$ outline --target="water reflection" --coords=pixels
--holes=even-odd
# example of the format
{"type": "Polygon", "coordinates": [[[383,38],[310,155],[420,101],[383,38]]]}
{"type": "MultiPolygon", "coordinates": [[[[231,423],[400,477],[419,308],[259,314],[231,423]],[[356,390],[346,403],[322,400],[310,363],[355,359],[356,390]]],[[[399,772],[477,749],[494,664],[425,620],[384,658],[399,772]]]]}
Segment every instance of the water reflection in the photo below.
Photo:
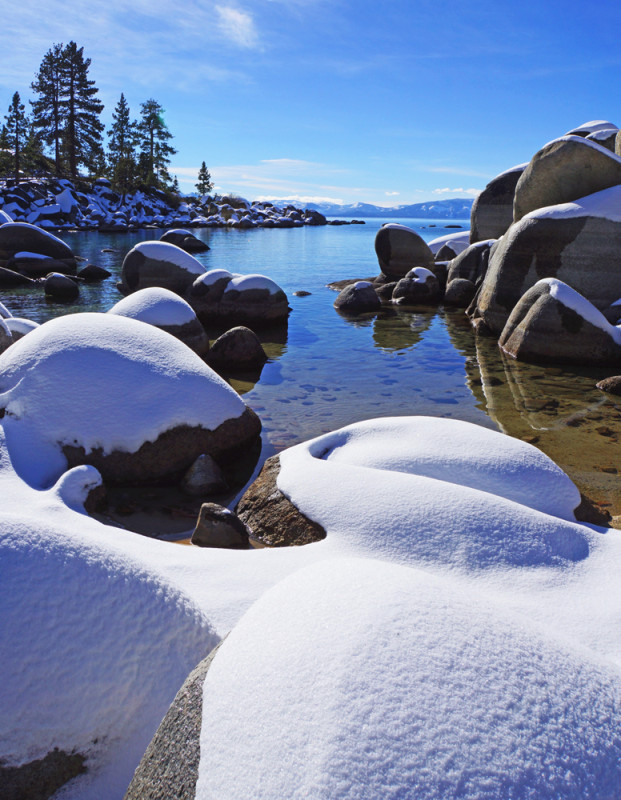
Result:
{"type": "Polygon", "coordinates": [[[612,516],[621,515],[621,485],[619,475],[621,468],[618,443],[621,436],[621,399],[601,392],[594,385],[610,372],[603,370],[561,368],[521,363],[508,358],[501,353],[494,339],[473,338],[476,357],[466,360],[466,373],[469,387],[485,411],[501,430],[510,435],[536,445],[568,473],[583,493],[609,511],[612,516]]]}
{"type": "Polygon", "coordinates": [[[376,347],[388,351],[397,351],[412,348],[420,342],[424,334],[429,328],[436,314],[427,310],[421,313],[414,313],[396,309],[383,309],[376,317],[373,323],[373,341],[376,347]]]}

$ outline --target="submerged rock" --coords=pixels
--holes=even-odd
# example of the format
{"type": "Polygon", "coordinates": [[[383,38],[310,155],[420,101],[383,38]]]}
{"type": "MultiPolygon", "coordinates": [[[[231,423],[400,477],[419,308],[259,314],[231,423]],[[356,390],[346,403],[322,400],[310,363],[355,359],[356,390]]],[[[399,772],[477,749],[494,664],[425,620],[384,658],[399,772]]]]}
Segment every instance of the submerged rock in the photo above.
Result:
{"type": "Polygon", "coordinates": [[[243,326],[237,326],[227,331],[216,340],[211,347],[208,360],[210,365],[215,369],[222,372],[249,369],[254,369],[262,367],[266,360],[267,356],[256,334],[248,328],[243,326]]]}
{"type": "Polygon", "coordinates": [[[416,267],[408,272],[406,276],[397,282],[392,293],[392,301],[400,305],[405,304],[433,304],[439,301],[441,293],[439,281],[433,272],[423,267],[416,267]]]}
{"type": "Polygon", "coordinates": [[[376,311],[381,307],[381,301],[373,285],[367,281],[358,281],[345,287],[338,295],[333,305],[339,311],[353,314],[376,311]]]}

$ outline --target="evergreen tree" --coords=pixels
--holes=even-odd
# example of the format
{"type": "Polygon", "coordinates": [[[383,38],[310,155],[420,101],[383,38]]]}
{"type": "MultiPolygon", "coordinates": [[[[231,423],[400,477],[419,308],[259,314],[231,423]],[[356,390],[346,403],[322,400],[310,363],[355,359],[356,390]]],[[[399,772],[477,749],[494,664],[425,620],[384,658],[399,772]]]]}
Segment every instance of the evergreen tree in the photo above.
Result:
{"type": "Polygon", "coordinates": [[[213,183],[205,162],[203,161],[199,171],[196,188],[201,196],[209,193],[213,187],[213,183]]]}
{"type": "Polygon", "coordinates": [[[138,126],[140,137],[141,158],[140,162],[144,171],[142,178],[146,183],[158,185],[164,187],[170,182],[170,176],[167,168],[170,161],[170,156],[177,152],[168,142],[173,138],[163,119],[164,108],[152,98],[141,104],[141,119],[138,126]]]}
{"type": "Polygon", "coordinates": [[[11,104],[8,109],[8,113],[5,117],[6,123],[6,134],[8,138],[9,147],[12,151],[12,156],[13,172],[16,184],[19,184],[20,174],[20,169],[22,165],[22,152],[27,142],[29,125],[25,112],[25,108],[21,101],[19,93],[15,92],[12,99],[11,104]]]}
{"type": "Polygon", "coordinates": [[[53,163],[45,155],[43,151],[43,143],[39,132],[31,119],[23,152],[23,169],[26,174],[35,176],[47,174],[51,172],[53,168],[53,163]]]}
{"type": "Polygon", "coordinates": [[[10,174],[12,165],[12,155],[10,147],[7,125],[3,125],[0,129],[0,177],[6,177],[10,174]]]}
{"type": "Polygon", "coordinates": [[[99,117],[103,109],[103,104],[96,96],[98,92],[94,81],[88,79],[88,71],[92,59],[84,59],[83,48],[78,48],[75,42],[71,41],[62,51],[62,58],[60,108],[65,120],[64,128],[63,145],[66,151],[69,173],[72,178],[76,178],[78,174],[78,164],[83,164],[90,169],[94,168],[98,157],[101,153],[102,132],[104,127],[99,117]]]}
{"type": "Polygon", "coordinates": [[[34,82],[31,85],[31,89],[40,96],[31,103],[35,125],[46,145],[53,146],[55,169],[57,175],[62,174],[63,170],[62,158],[63,114],[60,103],[61,91],[63,84],[62,70],[63,58],[63,43],[55,44],[44,56],[34,82]]]}
{"type": "Polygon", "coordinates": [[[107,158],[108,164],[108,174],[115,189],[124,194],[131,188],[137,177],[138,172],[135,151],[138,141],[137,123],[131,120],[129,106],[123,92],[112,115],[113,123],[108,132],[109,141],[107,158]]]}

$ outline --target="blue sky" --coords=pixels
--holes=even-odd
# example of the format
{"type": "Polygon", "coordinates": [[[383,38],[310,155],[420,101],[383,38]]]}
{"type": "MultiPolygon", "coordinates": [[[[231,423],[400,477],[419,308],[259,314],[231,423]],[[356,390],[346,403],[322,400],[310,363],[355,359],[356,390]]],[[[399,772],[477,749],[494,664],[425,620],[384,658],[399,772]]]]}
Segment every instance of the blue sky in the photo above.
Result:
{"type": "Polygon", "coordinates": [[[606,119],[621,125],[620,45],[621,4],[608,0],[595,4],[567,0],[458,2],[337,0],[172,0],[90,0],[86,2],[29,0],[3,8],[0,21],[0,101],[6,109],[15,90],[25,99],[42,57],[53,43],[75,40],[92,60],[90,75],[99,86],[106,125],[122,90],[137,117],[140,103],[152,96],[161,103],[178,152],[170,166],[185,191],[192,191],[201,161],[205,159],[218,188],[252,198],[324,199],[344,203],[360,201],[391,205],[473,195],[497,173],[527,160],[547,141],[590,119],[606,119]]]}

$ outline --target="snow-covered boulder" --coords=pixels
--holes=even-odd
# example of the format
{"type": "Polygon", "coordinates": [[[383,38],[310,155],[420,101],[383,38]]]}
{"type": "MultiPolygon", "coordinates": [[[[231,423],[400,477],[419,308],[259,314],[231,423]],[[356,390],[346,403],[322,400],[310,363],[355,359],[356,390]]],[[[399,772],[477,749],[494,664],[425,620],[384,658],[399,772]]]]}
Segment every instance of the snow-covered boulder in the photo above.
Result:
{"type": "Polygon", "coordinates": [[[569,285],[602,311],[621,296],[621,186],[616,186],[572,202],[540,209],[530,213],[511,227],[492,250],[488,267],[477,301],[477,316],[482,318],[491,331],[499,335],[515,305],[523,294],[541,278],[554,277],[569,285]]]}
{"type": "Polygon", "coordinates": [[[514,358],[527,361],[558,361],[591,364],[621,364],[621,329],[610,324],[599,310],[581,295],[566,284],[554,278],[544,278],[528,290],[515,306],[499,338],[499,344],[503,351],[514,358]]]}
{"type": "Polygon", "coordinates": [[[614,153],[616,140],[619,130],[619,129],[615,127],[613,128],[609,128],[593,132],[586,136],[587,141],[593,141],[614,153]]]}
{"type": "Polygon", "coordinates": [[[213,270],[200,276],[193,284],[187,294],[186,298],[204,324],[223,322],[245,325],[266,325],[283,322],[287,319],[289,310],[287,297],[284,291],[271,279],[260,274],[234,275],[224,270],[213,270]]]}
{"type": "Polygon", "coordinates": [[[567,136],[573,135],[587,138],[588,136],[598,132],[606,131],[613,128],[618,130],[618,126],[614,125],[612,122],[604,120],[591,120],[580,125],[565,134],[567,136]]]}
{"type": "MultiPolygon", "coordinates": [[[[572,512],[580,503],[580,494],[564,473],[540,451],[525,443],[466,422],[424,417],[375,419],[351,425],[279,453],[278,489],[299,513],[330,534],[355,543],[357,550],[414,564],[437,563],[476,570],[501,564],[526,565],[559,563],[583,559],[588,554],[588,543],[572,512]]],[[[264,515],[272,485],[265,481],[262,505],[256,495],[249,510],[243,497],[236,511],[256,536],[263,527],[251,510],[255,507],[264,515]]],[[[265,537],[291,541],[278,516],[274,514],[265,537]]]]}
{"type": "Polygon", "coordinates": [[[138,320],[154,326],[171,334],[183,342],[201,356],[209,350],[209,339],[203,327],[190,305],[177,294],[166,289],[155,287],[150,287],[136,291],[115,304],[107,313],[114,314],[138,320]]]}
{"type": "Polygon", "coordinates": [[[474,243],[483,240],[496,239],[503,235],[513,222],[513,205],[516,186],[527,165],[522,164],[505,171],[490,181],[474,201],[471,211],[471,221],[470,242],[474,243]]]}
{"type": "Polygon", "coordinates": [[[335,559],[302,569],[268,591],[254,604],[211,657],[187,681],[136,774],[128,799],[156,796],[210,798],[329,798],[333,800],[376,800],[380,798],[446,799],[614,797],[621,778],[621,680],[614,664],[537,625],[442,577],[382,562],[359,559],[335,559]],[[171,768],[178,756],[187,769],[171,768]],[[181,716],[188,719],[188,727],[178,724],[181,716]]]}
{"type": "Polygon", "coordinates": [[[336,309],[342,312],[356,314],[360,313],[377,311],[381,306],[381,301],[372,283],[368,281],[357,281],[345,287],[339,294],[333,304],[336,309]]]}
{"type": "Polygon", "coordinates": [[[412,268],[421,266],[431,268],[434,262],[433,254],[429,247],[417,233],[406,226],[394,223],[387,223],[379,230],[375,238],[375,250],[382,273],[393,280],[398,280],[406,275],[412,268]]]}
{"type": "Polygon", "coordinates": [[[48,232],[44,231],[39,227],[23,222],[8,222],[0,226],[0,260],[8,261],[20,252],[34,255],[29,259],[23,259],[32,261],[40,257],[47,257],[63,264],[65,269],[56,271],[71,272],[75,271],[76,261],[71,249],[60,239],[48,232]]]}
{"type": "Polygon", "coordinates": [[[13,222],[13,218],[7,213],[2,209],[0,209],[0,225],[2,225],[6,223],[13,222]]]}
{"type": "Polygon", "coordinates": [[[170,335],[140,321],[113,314],[73,314],[46,322],[0,355],[0,403],[5,412],[4,422],[11,459],[20,475],[33,486],[47,486],[70,466],[86,463],[96,466],[108,482],[148,482],[181,474],[204,452],[220,461],[254,442],[260,430],[260,421],[233,390],[190,349],[170,335]]]}
{"type": "Polygon", "coordinates": [[[11,316],[3,320],[11,333],[13,342],[17,341],[41,326],[36,322],[28,319],[11,316]]]}
{"type": "Polygon", "coordinates": [[[518,221],[530,212],[544,207],[571,202],[621,183],[621,158],[595,142],[575,135],[562,137],[547,144],[535,154],[521,176],[515,189],[514,208],[514,221],[518,221]]]}
{"type": "Polygon", "coordinates": [[[180,229],[174,229],[166,232],[160,237],[160,241],[171,243],[190,253],[195,252],[204,252],[210,249],[208,245],[199,239],[188,230],[180,229]]]}
{"type": "Polygon", "coordinates": [[[4,352],[8,347],[12,345],[13,339],[12,332],[6,323],[6,319],[0,316],[0,354],[4,352]]]}
{"type": "Polygon", "coordinates": [[[484,277],[488,266],[491,248],[497,240],[493,239],[472,243],[453,259],[451,261],[448,266],[447,282],[449,283],[458,278],[466,279],[477,285],[484,277]]]}
{"type": "Polygon", "coordinates": [[[120,290],[126,295],[139,289],[156,286],[168,289],[183,296],[197,277],[204,273],[204,268],[199,261],[176,245],[165,242],[152,241],[138,243],[125,257],[122,266],[120,290]]]}
{"type": "Polygon", "coordinates": [[[414,267],[404,277],[398,281],[392,292],[392,301],[398,305],[411,304],[435,304],[441,299],[441,288],[437,277],[432,271],[424,267],[414,267]]]}

